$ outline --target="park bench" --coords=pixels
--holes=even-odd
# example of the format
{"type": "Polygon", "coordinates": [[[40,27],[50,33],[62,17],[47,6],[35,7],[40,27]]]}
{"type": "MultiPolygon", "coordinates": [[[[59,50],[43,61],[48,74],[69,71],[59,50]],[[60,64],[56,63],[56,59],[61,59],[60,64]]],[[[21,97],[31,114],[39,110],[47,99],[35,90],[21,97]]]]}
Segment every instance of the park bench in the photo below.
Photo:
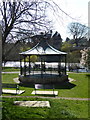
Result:
{"type": "Polygon", "coordinates": [[[53,90],[55,89],[53,84],[35,84],[34,87],[35,90],[31,93],[33,94],[37,95],[35,94],[44,95],[54,95],[54,96],[58,95],[58,91],[53,90]],[[49,91],[46,90],[46,89],[52,89],[52,91],[47,90],[49,91]],[[38,89],[43,89],[41,91],[38,89]]]}
{"type": "Polygon", "coordinates": [[[2,93],[6,93],[19,94],[19,84],[9,84],[3,83],[2,86],[2,93]],[[10,88],[16,88],[14,89],[8,89],[10,88]]]}

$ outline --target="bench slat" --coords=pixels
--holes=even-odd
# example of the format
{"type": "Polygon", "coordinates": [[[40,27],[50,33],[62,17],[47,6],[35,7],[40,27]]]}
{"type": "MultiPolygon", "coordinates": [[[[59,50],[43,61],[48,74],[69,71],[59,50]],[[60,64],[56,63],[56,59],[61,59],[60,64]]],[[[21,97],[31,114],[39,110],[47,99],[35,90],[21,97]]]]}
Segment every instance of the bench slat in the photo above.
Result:
{"type": "Polygon", "coordinates": [[[54,90],[54,85],[44,84],[35,84],[35,93],[36,95],[36,90],[39,89],[53,89],[52,93],[53,91],[53,95],[55,95],[54,90]]]}

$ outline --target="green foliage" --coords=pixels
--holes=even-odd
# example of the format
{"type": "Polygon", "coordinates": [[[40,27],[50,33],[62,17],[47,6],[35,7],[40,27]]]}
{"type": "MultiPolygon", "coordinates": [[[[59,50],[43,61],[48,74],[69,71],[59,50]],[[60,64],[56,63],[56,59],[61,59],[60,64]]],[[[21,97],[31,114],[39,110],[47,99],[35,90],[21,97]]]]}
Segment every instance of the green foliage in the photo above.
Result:
{"type": "Polygon", "coordinates": [[[68,53],[68,51],[69,53],[72,47],[72,44],[71,44],[68,42],[64,42],[62,45],[61,50],[68,53]]]}
{"type": "Polygon", "coordinates": [[[22,52],[26,52],[24,51],[30,50],[30,47],[27,47],[25,44],[24,46],[20,48],[21,53],[22,52]]]}
{"type": "Polygon", "coordinates": [[[30,56],[31,63],[32,61],[33,63],[37,61],[38,61],[38,57],[35,55],[34,55],[30,56]]]}
{"type": "Polygon", "coordinates": [[[68,63],[79,63],[80,61],[80,51],[78,50],[70,52],[69,52],[67,56],[67,59],[68,63]]]}
{"type": "MultiPolygon", "coordinates": [[[[38,61],[38,57],[35,55],[31,55],[30,58],[30,62],[34,62],[33,63],[38,61]]],[[[29,62],[29,57],[28,55],[25,59],[25,61],[28,62],[29,62]]],[[[24,59],[22,60],[23,62],[24,60],[24,59]]]]}
{"type": "Polygon", "coordinates": [[[67,52],[68,53],[67,56],[67,62],[70,63],[79,63],[80,61],[80,51],[78,50],[72,51],[73,46],[74,45],[69,42],[71,41],[67,42],[64,42],[62,45],[62,46],[61,50],[67,52]]]}
{"type": "MultiPolygon", "coordinates": [[[[31,55],[30,57],[30,61],[33,62],[33,63],[37,61],[38,61],[38,57],[35,55],[31,55]]],[[[24,46],[25,47],[21,47],[21,52],[26,52],[24,51],[30,50],[30,47],[24,46]]],[[[28,62],[29,60],[29,56],[28,56],[25,58],[26,62],[28,62]]],[[[24,60],[25,59],[21,60],[24,61],[24,60]]]]}

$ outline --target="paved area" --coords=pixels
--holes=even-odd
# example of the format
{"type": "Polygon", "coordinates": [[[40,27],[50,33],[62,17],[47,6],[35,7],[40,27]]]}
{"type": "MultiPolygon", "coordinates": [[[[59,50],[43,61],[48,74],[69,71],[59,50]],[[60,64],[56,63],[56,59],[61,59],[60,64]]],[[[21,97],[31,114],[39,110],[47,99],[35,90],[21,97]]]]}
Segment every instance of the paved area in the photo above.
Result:
{"type": "Polygon", "coordinates": [[[68,82],[77,81],[73,79],[69,77],[68,79],[70,81],[68,82]]]}
{"type": "Polygon", "coordinates": [[[49,107],[50,109],[50,105],[49,101],[14,101],[15,106],[16,105],[30,107],[49,107]]]}
{"type": "Polygon", "coordinates": [[[18,77],[13,79],[15,83],[18,83],[19,85],[20,82],[18,77]]]}
{"type": "Polygon", "coordinates": [[[15,94],[22,94],[22,93],[26,91],[24,90],[16,90],[18,91],[14,90],[4,89],[2,89],[2,93],[6,93],[15,94]]]}
{"type": "Polygon", "coordinates": [[[38,90],[34,91],[30,94],[34,94],[35,96],[35,94],[42,95],[58,95],[58,91],[41,91],[38,90]]]}

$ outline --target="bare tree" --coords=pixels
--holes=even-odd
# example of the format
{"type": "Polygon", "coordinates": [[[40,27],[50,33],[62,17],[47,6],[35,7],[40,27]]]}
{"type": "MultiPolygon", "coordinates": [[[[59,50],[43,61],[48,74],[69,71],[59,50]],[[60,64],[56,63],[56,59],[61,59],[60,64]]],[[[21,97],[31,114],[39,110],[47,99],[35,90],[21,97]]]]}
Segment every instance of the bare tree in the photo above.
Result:
{"type": "Polygon", "coordinates": [[[46,9],[48,5],[47,2],[46,2],[39,0],[35,1],[37,0],[31,0],[26,2],[22,1],[16,2],[12,2],[9,0],[10,1],[6,2],[5,1],[0,3],[0,13],[2,20],[1,19],[2,31],[2,40],[3,56],[3,60],[5,60],[5,56],[9,54],[7,54],[8,50],[6,53],[4,49],[6,41],[7,42],[13,42],[17,44],[17,41],[22,39],[23,37],[23,40],[30,38],[30,34],[31,35],[40,30],[43,28],[44,29],[48,29],[48,28],[50,21],[45,22],[45,7],[46,9]]]}
{"type": "Polygon", "coordinates": [[[73,35],[73,38],[75,41],[76,46],[78,46],[78,44],[79,40],[85,37],[86,37],[86,36],[88,32],[88,28],[84,25],[77,22],[74,22],[70,23],[70,25],[68,27],[70,34],[73,35]]]}
{"type": "Polygon", "coordinates": [[[9,51],[5,51],[5,46],[6,42],[14,42],[15,44],[16,45],[20,39],[21,40],[25,41],[28,40],[29,42],[31,35],[34,35],[40,31],[50,30],[52,26],[50,26],[50,21],[47,19],[45,18],[47,17],[45,13],[46,9],[50,7],[59,17],[58,11],[57,13],[58,10],[65,14],[66,15],[71,18],[66,12],[65,12],[52,0],[46,1],[48,0],[35,0],[19,1],[17,2],[14,0],[11,3],[11,0],[8,1],[6,1],[0,2],[0,17],[2,18],[1,22],[2,28],[2,50],[3,56],[2,58],[4,62],[5,60],[5,56],[7,56],[9,52],[12,48],[9,49],[9,51]]]}

